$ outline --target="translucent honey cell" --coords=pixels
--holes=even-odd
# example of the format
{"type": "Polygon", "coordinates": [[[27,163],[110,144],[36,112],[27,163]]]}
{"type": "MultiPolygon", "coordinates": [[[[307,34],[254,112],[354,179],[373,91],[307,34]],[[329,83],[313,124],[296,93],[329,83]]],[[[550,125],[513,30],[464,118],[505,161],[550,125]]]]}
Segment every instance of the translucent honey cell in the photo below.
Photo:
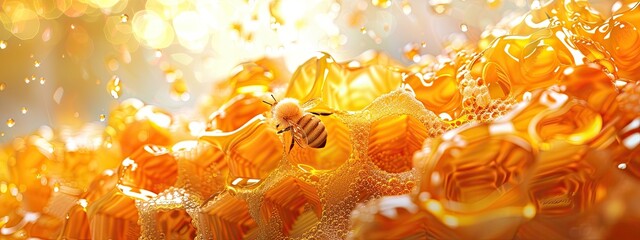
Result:
{"type": "Polygon", "coordinates": [[[588,106],[595,111],[603,115],[605,122],[607,122],[613,118],[618,109],[617,102],[616,103],[617,92],[614,86],[612,79],[596,65],[584,65],[573,68],[566,69],[563,76],[560,81],[560,84],[567,87],[565,93],[573,97],[586,101],[588,106]]]}
{"type": "Polygon", "coordinates": [[[330,56],[324,53],[309,60],[300,66],[293,75],[286,92],[284,96],[298,99],[303,102],[316,98],[322,98],[324,104],[329,108],[334,110],[351,111],[361,110],[374,100],[374,99],[399,87],[401,82],[401,73],[390,69],[381,65],[362,65],[354,67],[349,67],[348,64],[339,64],[330,56]],[[350,97],[344,98],[345,94],[350,97]]]}
{"type": "Polygon", "coordinates": [[[177,179],[178,169],[178,164],[175,159],[170,153],[169,150],[161,146],[153,145],[145,145],[139,149],[130,156],[124,159],[118,171],[118,181],[117,188],[122,191],[125,195],[138,199],[145,200],[157,194],[174,185],[177,179]]]}
{"type": "Polygon", "coordinates": [[[202,198],[208,198],[222,191],[226,186],[226,179],[228,175],[228,165],[224,157],[224,153],[211,145],[204,142],[194,141],[183,141],[175,144],[171,149],[172,153],[178,162],[178,178],[174,186],[182,187],[193,194],[197,194],[202,198]]]}
{"type": "Polygon", "coordinates": [[[260,212],[262,221],[271,226],[273,220],[277,219],[281,221],[282,234],[285,236],[300,237],[317,223],[322,217],[323,208],[317,191],[314,187],[298,179],[292,178],[288,178],[279,183],[265,193],[260,212]]]}
{"type": "MultiPolygon", "coordinates": [[[[310,172],[317,171],[326,171],[333,170],[339,167],[348,160],[353,150],[352,148],[349,128],[342,121],[339,117],[333,116],[319,116],[327,132],[327,142],[325,148],[303,148],[296,146],[290,151],[286,158],[290,162],[296,165],[300,168],[310,172]]],[[[285,134],[282,139],[284,143],[291,143],[291,134],[285,134]]]]}
{"type": "Polygon", "coordinates": [[[501,125],[480,125],[463,128],[453,134],[443,136],[439,143],[430,148],[434,150],[429,157],[423,160],[425,168],[424,178],[422,182],[421,191],[426,191],[436,198],[440,198],[472,205],[481,202],[490,203],[502,197],[499,192],[507,192],[525,182],[523,176],[533,164],[535,158],[531,150],[530,144],[524,139],[504,134],[510,132],[500,132],[501,125]],[[492,149],[492,151],[485,151],[480,149],[492,149]]]}
{"type": "Polygon", "coordinates": [[[138,213],[134,199],[127,196],[115,188],[104,195],[98,198],[95,202],[91,203],[87,209],[87,214],[90,223],[91,235],[93,239],[104,237],[116,239],[120,239],[139,238],[141,226],[137,223],[139,219],[138,213]]]}
{"type": "Polygon", "coordinates": [[[262,102],[263,99],[252,94],[243,94],[235,96],[210,116],[210,130],[218,129],[226,132],[236,130],[257,115],[264,113],[270,110],[268,105],[262,102]]]}
{"type": "Polygon", "coordinates": [[[413,153],[421,148],[422,144],[426,138],[428,133],[426,127],[419,121],[413,117],[405,115],[385,117],[374,122],[371,126],[367,154],[371,161],[382,170],[391,173],[405,172],[411,170],[413,153]]]}
{"type": "Polygon", "coordinates": [[[427,238],[427,234],[430,223],[426,217],[427,213],[414,203],[410,195],[401,195],[399,196],[390,196],[381,198],[367,203],[367,207],[361,206],[355,209],[351,217],[351,222],[352,226],[348,238],[353,239],[414,239],[427,238]]]}
{"type": "Polygon", "coordinates": [[[426,108],[436,113],[446,113],[453,117],[457,117],[460,113],[462,109],[462,95],[459,89],[458,82],[456,78],[457,71],[452,63],[447,63],[432,75],[414,74],[405,75],[404,83],[410,86],[412,91],[415,93],[417,99],[424,104],[426,108]]]}
{"type": "Polygon", "coordinates": [[[598,27],[592,37],[596,41],[600,43],[611,55],[615,62],[618,71],[618,75],[623,78],[633,79],[640,72],[640,66],[638,63],[638,53],[640,53],[640,47],[637,46],[640,39],[640,33],[637,27],[640,26],[640,21],[637,20],[637,17],[640,13],[640,7],[636,5],[632,8],[617,14],[606,20],[598,27]]]}
{"type": "Polygon", "coordinates": [[[211,226],[211,229],[215,229],[213,236],[214,239],[254,239],[257,232],[256,230],[258,226],[256,222],[249,213],[249,209],[246,202],[227,193],[223,193],[202,207],[200,214],[204,220],[206,221],[200,224],[207,224],[211,226]]]}
{"type": "Polygon", "coordinates": [[[473,77],[481,77],[483,85],[487,86],[491,98],[498,99],[503,99],[513,96],[518,97],[525,92],[535,89],[550,86],[557,82],[564,68],[573,65],[578,61],[582,61],[582,56],[574,56],[575,50],[573,46],[566,43],[568,39],[561,27],[552,28],[539,30],[527,36],[507,36],[501,37],[494,41],[491,46],[472,62],[469,68],[473,77]]]}

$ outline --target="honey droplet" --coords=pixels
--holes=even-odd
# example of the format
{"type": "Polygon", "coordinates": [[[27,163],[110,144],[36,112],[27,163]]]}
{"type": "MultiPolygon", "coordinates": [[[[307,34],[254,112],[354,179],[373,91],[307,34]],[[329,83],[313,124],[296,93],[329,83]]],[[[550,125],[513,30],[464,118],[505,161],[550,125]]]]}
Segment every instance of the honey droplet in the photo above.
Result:
{"type": "Polygon", "coordinates": [[[155,51],[155,57],[159,58],[162,57],[162,51],[158,49],[156,50],[155,51]]]}
{"type": "Polygon", "coordinates": [[[490,8],[494,9],[498,7],[502,4],[502,1],[500,0],[486,0],[487,6],[490,8]]]}
{"type": "Polygon", "coordinates": [[[39,81],[41,85],[44,85],[46,81],[47,80],[43,77],[41,77],[39,81]]]}
{"type": "Polygon", "coordinates": [[[190,94],[189,94],[186,82],[184,79],[178,79],[171,83],[170,92],[172,98],[176,100],[187,101],[190,99],[190,94]]]}
{"type": "Polygon", "coordinates": [[[451,4],[452,0],[429,0],[428,4],[432,11],[437,14],[440,15],[447,14],[450,12],[451,8],[451,4]]]}
{"type": "Polygon", "coordinates": [[[61,185],[57,182],[55,183],[54,184],[53,191],[55,192],[59,192],[60,186],[61,185]]]}
{"type": "Polygon", "coordinates": [[[0,49],[6,49],[7,45],[7,42],[3,40],[0,40],[0,49]]]}
{"type": "Polygon", "coordinates": [[[467,32],[468,30],[468,26],[466,24],[462,24],[461,23],[460,28],[462,32],[467,32]]]}
{"type": "Polygon", "coordinates": [[[379,8],[387,8],[392,5],[392,0],[373,0],[371,1],[373,5],[379,8]]]}
{"type": "Polygon", "coordinates": [[[40,65],[40,62],[37,60],[34,61],[34,65],[37,69],[40,65]]]}
{"type": "Polygon", "coordinates": [[[72,30],[76,30],[74,29],[76,28],[74,24],[71,24],[70,26],[72,30]]]}
{"type": "Polygon", "coordinates": [[[3,81],[1,84],[0,82],[0,91],[4,91],[6,89],[6,85],[3,81]]]}
{"type": "Polygon", "coordinates": [[[414,62],[419,62],[421,59],[421,55],[420,48],[421,46],[416,43],[408,43],[403,49],[403,53],[406,58],[414,62]]]}
{"type": "Polygon", "coordinates": [[[129,16],[126,14],[122,14],[120,17],[122,23],[127,23],[129,19],[129,16]]]}
{"type": "Polygon", "coordinates": [[[106,118],[105,114],[100,114],[99,118],[101,122],[104,122],[106,118]]]}
{"type": "Polygon", "coordinates": [[[7,126],[10,128],[14,126],[15,124],[15,120],[13,118],[9,118],[6,122],[7,126]]]}
{"type": "Polygon", "coordinates": [[[22,107],[21,109],[21,113],[24,114],[26,114],[28,110],[26,107],[22,107]]]}
{"type": "Polygon", "coordinates": [[[427,46],[426,42],[421,42],[421,47],[424,48],[427,46]]]}
{"type": "Polygon", "coordinates": [[[107,90],[110,95],[115,99],[118,99],[121,93],[121,89],[122,90],[120,83],[121,84],[119,77],[114,75],[109,81],[107,84],[107,90]]]}
{"type": "Polygon", "coordinates": [[[362,26],[360,29],[360,31],[362,34],[366,34],[367,32],[366,27],[362,26]]]}
{"type": "Polygon", "coordinates": [[[405,15],[407,15],[411,14],[412,10],[412,8],[408,0],[406,0],[401,3],[402,10],[405,15]]]}
{"type": "Polygon", "coordinates": [[[31,78],[26,77],[25,80],[24,80],[26,84],[29,84],[31,80],[29,79],[31,78]]]}

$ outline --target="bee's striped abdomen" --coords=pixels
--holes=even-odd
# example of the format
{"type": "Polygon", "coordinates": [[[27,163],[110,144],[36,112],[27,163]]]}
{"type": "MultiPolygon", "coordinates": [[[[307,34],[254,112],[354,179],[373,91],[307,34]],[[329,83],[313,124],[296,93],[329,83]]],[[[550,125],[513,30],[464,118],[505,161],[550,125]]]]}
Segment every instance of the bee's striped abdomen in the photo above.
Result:
{"type": "Polygon", "coordinates": [[[307,139],[307,143],[309,147],[314,148],[322,148],[325,146],[327,139],[327,134],[326,129],[324,125],[319,118],[312,114],[307,113],[297,122],[298,126],[302,129],[306,135],[307,139]]]}

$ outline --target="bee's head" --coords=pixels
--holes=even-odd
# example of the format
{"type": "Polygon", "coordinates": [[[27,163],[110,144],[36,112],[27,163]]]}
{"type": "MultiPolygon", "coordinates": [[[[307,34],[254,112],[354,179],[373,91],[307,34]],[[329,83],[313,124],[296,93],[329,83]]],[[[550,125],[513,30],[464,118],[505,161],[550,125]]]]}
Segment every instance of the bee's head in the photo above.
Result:
{"type": "Polygon", "coordinates": [[[289,126],[291,122],[295,122],[302,117],[304,113],[302,109],[298,100],[293,98],[286,98],[279,101],[274,99],[275,102],[273,104],[266,102],[264,102],[272,106],[272,115],[278,125],[285,128],[289,126]]]}

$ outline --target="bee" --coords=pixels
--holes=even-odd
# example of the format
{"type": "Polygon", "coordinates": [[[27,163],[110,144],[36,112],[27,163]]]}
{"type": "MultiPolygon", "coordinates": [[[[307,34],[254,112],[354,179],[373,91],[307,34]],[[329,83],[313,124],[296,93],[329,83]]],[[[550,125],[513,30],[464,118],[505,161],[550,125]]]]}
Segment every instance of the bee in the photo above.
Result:
{"type": "Polygon", "coordinates": [[[277,134],[281,134],[285,132],[290,131],[292,135],[292,139],[289,148],[289,153],[294,146],[294,142],[303,148],[309,147],[314,148],[322,148],[326,145],[327,137],[327,132],[325,126],[317,116],[327,116],[334,113],[317,112],[307,111],[319,103],[319,99],[312,99],[302,104],[296,99],[292,98],[285,98],[278,102],[273,95],[270,96],[274,99],[274,103],[270,103],[266,101],[262,101],[271,106],[272,115],[276,122],[276,126],[277,134]]]}

